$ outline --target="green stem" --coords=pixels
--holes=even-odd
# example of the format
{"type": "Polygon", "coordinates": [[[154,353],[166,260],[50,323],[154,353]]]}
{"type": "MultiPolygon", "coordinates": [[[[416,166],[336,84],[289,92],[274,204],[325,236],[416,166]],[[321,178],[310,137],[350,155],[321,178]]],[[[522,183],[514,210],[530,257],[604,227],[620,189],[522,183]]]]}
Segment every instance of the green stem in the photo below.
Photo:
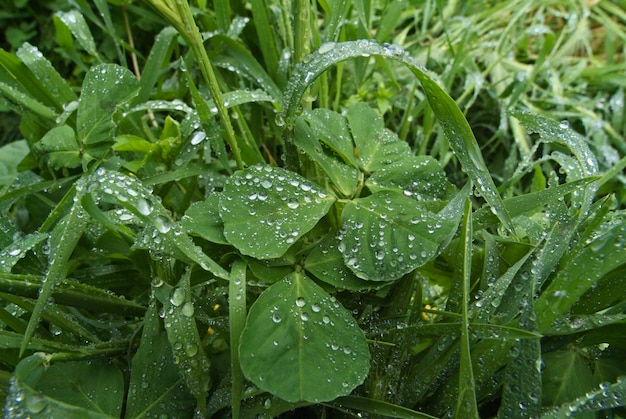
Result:
{"type": "Polygon", "coordinates": [[[244,165],[227,109],[224,105],[221,91],[219,87],[217,79],[209,58],[204,47],[201,34],[195,22],[189,4],[187,0],[154,0],[147,1],[160,12],[177,30],[188,42],[198,62],[202,74],[217,108],[219,117],[225,130],[226,140],[233,153],[234,158],[239,169],[243,169],[244,165]]]}

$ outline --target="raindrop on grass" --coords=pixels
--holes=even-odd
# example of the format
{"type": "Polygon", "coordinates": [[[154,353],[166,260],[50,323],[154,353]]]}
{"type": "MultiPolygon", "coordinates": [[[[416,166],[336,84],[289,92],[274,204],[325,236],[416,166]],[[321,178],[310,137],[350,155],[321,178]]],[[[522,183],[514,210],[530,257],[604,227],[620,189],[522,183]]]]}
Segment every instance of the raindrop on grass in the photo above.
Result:
{"type": "Polygon", "coordinates": [[[145,216],[146,216],[152,213],[153,209],[152,203],[146,200],[147,199],[139,198],[137,202],[136,207],[139,212],[140,213],[145,216]]]}
{"type": "Polygon", "coordinates": [[[281,316],[277,313],[274,313],[272,316],[272,321],[275,323],[280,323],[282,320],[281,316]]]}
{"type": "Polygon", "coordinates": [[[324,54],[329,52],[335,48],[336,44],[335,42],[325,42],[320,46],[318,51],[320,54],[324,54]]]}
{"type": "Polygon", "coordinates": [[[296,300],[296,305],[301,308],[305,306],[306,304],[306,300],[302,297],[298,297],[296,300]]]}

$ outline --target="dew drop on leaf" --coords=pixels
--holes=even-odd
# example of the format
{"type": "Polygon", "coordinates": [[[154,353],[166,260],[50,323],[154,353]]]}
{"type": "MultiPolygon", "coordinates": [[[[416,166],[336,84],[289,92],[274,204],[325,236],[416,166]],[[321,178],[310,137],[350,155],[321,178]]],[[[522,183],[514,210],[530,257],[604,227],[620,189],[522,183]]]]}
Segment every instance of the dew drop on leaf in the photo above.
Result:
{"type": "Polygon", "coordinates": [[[182,305],[185,300],[185,293],[184,289],[180,288],[176,288],[172,293],[171,297],[170,298],[170,303],[175,306],[177,307],[181,305],[182,305]]]}

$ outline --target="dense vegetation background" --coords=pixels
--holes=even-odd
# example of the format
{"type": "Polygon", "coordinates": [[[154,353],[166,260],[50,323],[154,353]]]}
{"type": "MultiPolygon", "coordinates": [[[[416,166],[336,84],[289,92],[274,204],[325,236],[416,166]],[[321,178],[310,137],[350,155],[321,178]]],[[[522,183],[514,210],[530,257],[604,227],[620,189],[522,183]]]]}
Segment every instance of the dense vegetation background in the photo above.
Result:
{"type": "Polygon", "coordinates": [[[76,418],[137,417],[565,417],[626,417],[626,187],[626,114],[624,109],[626,24],[626,2],[615,0],[542,1],[272,0],[232,1],[0,0],[0,84],[0,393],[6,417],[76,418]]]}

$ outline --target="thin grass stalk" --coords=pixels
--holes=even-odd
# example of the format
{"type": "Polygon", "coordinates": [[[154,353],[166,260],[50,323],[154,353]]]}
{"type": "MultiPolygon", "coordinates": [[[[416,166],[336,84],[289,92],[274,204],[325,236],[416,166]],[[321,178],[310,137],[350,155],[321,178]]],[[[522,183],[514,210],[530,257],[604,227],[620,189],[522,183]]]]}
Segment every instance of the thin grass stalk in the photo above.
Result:
{"type": "Polygon", "coordinates": [[[187,41],[197,59],[201,72],[217,108],[217,113],[224,128],[227,142],[232,151],[234,158],[239,169],[243,169],[244,165],[229,114],[223,102],[222,94],[210,60],[204,47],[201,35],[193,17],[189,4],[186,0],[177,0],[173,2],[170,0],[146,0],[169,21],[187,41]]]}

